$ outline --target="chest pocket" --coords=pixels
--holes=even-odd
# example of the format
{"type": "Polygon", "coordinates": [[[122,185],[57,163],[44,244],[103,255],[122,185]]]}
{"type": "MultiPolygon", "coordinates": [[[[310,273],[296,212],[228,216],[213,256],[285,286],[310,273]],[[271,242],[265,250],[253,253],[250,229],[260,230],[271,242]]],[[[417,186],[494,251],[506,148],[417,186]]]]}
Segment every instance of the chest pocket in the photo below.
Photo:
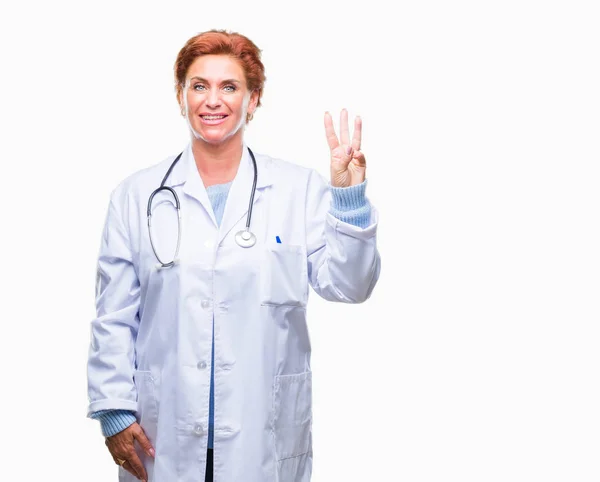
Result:
{"type": "Polygon", "coordinates": [[[279,243],[270,243],[265,245],[263,265],[261,271],[261,287],[260,292],[262,305],[279,305],[306,306],[308,295],[307,263],[303,247],[298,245],[287,245],[279,243]]]}

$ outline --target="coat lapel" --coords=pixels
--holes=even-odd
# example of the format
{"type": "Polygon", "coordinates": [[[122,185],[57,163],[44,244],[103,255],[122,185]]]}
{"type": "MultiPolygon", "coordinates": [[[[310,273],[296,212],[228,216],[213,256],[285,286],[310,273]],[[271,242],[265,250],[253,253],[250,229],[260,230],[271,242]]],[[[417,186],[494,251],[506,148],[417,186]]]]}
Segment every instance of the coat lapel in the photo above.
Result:
{"type": "Polygon", "coordinates": [[[216,229],[217,224],[211,204],[196,165],[192,150],[192,146],[190,142],[183,152],[182,156],[173,170],[166,184],[172,187],[183,184],[183,193],[188,196],[194,199],[202,205],[207,215],[212,221],[216,229]]]}
{"type": "MultiPolygon", "coordinates": [[[[254,176],[254,166],[247,146],[244,142],[242,158],[228,195],[221,224],[219,228],[219,244],[248,211],[254,176]]],[[[204,185],[197,168],[190,143],[184,150],[182,156],[171,173],[165,185],[172,187],[183,184],[183,193],[200,203],[216,228],[217,224],[213,210],[204,185]]],[[[260,197],[264,188],[272,184],[269,166],[260,155],[255,153],[258,172],[256,190],[253,201],[253,206],[260,197]]],[[[238,227],[243,229],[246,220],[238,227]]]]}

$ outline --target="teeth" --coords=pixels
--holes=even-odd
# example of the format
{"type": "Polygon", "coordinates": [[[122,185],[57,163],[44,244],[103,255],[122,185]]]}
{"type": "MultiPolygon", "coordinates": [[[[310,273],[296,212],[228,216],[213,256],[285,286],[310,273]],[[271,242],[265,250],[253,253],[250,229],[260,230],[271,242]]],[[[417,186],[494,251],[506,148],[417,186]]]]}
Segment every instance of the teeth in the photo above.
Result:
{"type": "Polygon", "coordinates": [[[213,115],[209,116],[200,116],[204,119],[209,120],[215,120],[224,118],[226,116],[218,116],[213,115]]]}

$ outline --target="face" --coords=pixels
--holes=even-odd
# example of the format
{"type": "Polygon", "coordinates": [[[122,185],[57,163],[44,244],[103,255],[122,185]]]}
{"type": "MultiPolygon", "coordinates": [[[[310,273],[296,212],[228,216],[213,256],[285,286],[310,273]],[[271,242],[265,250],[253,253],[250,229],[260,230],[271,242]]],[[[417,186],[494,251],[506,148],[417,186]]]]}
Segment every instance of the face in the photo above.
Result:
{"type": "Polygon", "coordinates": [[[255,111],[259,93],[248,91],[243,69],[236,59],[223,55],[205,55],[197,58],[188,69],[186,80],[180,99],[180,104],[184,112],[192,133],[196,138],[212,144],[219,144],[235,136],[242,136],[247,114],[255,111]]]}

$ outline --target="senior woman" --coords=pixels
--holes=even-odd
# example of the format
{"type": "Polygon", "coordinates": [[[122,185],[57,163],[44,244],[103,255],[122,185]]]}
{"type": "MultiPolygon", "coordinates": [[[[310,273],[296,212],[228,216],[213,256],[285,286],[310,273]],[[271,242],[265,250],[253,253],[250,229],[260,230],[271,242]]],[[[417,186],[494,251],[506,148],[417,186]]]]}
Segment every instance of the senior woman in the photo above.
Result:
{"type": "Polygon", "coordinates": [[[99,255],[96,298],[97,316],[93,321],[88,364],[89,417],[99,419],[108,449],[119,468],[119,481],[214,482],[309,482],[312,470],[312,396],[311,347],[306,320],[309,285],[324,299],[356,304],[368,299],[379,277],[380,259],[376,244],[377,212],[365,196],[365,157],[361,150],[361,120],[356,118],[351,139],[346,110],[341,111],[339,140],[328,112],[323,120],[331,157],[329,185],[317,171],[254,152],[244,143],[244,128],[260,105],[265,76],[259,48],[247,38],[237,33],[214,30],[192,37],[181,50],[174,65],[177,99],[190,131],[190,142],[181,153],[127,177],[111,194],[99,255]]]}

